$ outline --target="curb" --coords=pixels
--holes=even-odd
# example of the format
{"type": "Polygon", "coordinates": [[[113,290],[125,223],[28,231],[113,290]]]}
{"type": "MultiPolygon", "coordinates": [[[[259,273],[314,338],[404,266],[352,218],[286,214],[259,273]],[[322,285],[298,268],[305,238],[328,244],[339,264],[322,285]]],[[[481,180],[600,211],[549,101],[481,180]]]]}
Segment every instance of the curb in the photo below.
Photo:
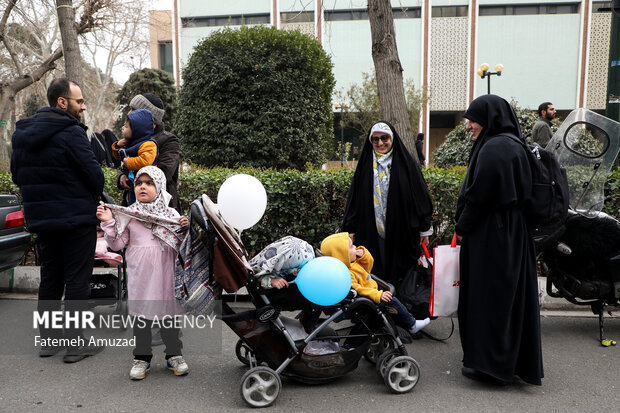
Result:
{"type": "MultiPolygon", "coordinates": [[[[0,292],[6,294],[0,294],[0,298],[7,298],[8,295],[17,294],[37,294],[39,285],[40,273],[40,266],[18,266],[14,268],[6,271],[0,272],[0,292]]],[[[550,297],[546,292],[546,277],[538,277],[539,293],[539,298],[541,310],[550,311],[589,311],[589,306],[581,306],[575,305],[562,298],[558,298],[550,297]]],[[[111,270],[108,268],[94,267],[94,273],[106,273],[111,270]]],[[[246,291],[240,290],[239,294],[243,295],[246,291]]]]}

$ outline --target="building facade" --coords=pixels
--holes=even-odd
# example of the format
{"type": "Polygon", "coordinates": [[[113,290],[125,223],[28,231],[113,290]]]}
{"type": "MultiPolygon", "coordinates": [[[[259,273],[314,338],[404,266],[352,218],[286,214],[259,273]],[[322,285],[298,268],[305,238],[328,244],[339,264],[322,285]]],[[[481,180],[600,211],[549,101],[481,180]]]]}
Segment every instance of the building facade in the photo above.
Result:
{"type": "MultiPolygon", "coordinates": [[[[488,81],[477,76],[476,71],[484,61],[493,68],[499,62],[505,67],[501,77],[493,76],[491,80],[491,92],[510,100],[515,99],[521,106],[536,109],[541,102],[550,101],[561,111],[584,107],[594,110],[605,110],[611,19],[610,2],[550,0],[535,3],[525,0],[392,0],[397,45],[405,79],[412,79],[417,87],[429,91],[430,97],[423,111],[420,128],[427,138],[425,149],[428,156],[458,122],[470,102],[478,96],[487,93],[488,81]]],[[[332,58],[337,90],[347,90],[353,84],[362,84],[362,73],[371,73],[374,69],[371,53],[371,34],[365,0],[238,0],[226,2],[209,0],[174,0],[174,8],[171,20],[172,32],[173,71],[177,84],[181,84],[182,66],[188,62],[194,47],[203,38],[223,27],[239,27],[243,25],[268,24],[284,30],[298,30],[316,37],[332,58]]]]}

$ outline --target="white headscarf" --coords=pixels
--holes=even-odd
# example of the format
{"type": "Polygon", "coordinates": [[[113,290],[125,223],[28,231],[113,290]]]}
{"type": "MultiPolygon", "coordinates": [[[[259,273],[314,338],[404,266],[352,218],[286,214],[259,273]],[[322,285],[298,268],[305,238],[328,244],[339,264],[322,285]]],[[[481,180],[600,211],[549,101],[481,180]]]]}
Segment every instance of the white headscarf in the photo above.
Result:
{"type": "Polygon", "coordinates": [[[111,209],[114,216],[117,238],[120,237],[129,222],[132,218],[140,221],[148,228],[152,229],[153,234],[162,241],[173,248],[177,251],[185,235],[186,228],[181,227],[178,220],[180,216],[176,210],[168,206],[171,196],[166,190],[166,179],[164,173],[158,167],[152,166],[147,166],[140,169],[135,176],[136,181],[142,174],[148,175],[152,179],[156,186],[157,194],[151,202],[145,203],[137,200],[131,206],[126,207],[110,204],[105,204],[105,206],[111,209]]]}

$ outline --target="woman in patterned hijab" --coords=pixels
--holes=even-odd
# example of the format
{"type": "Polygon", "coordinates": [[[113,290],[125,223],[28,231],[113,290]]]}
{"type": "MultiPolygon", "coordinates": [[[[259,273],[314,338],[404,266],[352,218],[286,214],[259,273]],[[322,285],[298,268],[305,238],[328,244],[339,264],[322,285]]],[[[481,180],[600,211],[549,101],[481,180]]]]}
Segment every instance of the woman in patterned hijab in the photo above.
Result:
{"type": "Polygon", "coordinates": [[[349,192],[343,223],[342,231],[355,234],[355,244],[365,246],[375,258],[375,262],[372,273],[393,284],[397,285],[411,267],[415,265],[420,255],[420,237],[432,234],[431,217],[433,209],[427,186],[418,164],[407,150],[393,126],[385,121],[379,121],[372,126],[360,157],[349,192]]]}
{"type": "Polygon", "coordinates": [[[151,178],[156,188],[156,196],[151,202],[144,202],[140,201],[140,197],[136,194],[137,201],[128,207],[109,204],[104,205],[112,211],[115,219],[116,233],[120,236],[132,218],[139,220],[148,228],[152,230],[154,236],[169,245],[177,251],[185,235],[179,220],[180,216],[176,210],[168,206],[171,196],[166,190],[166,179],[164,174],[158,167],[152,166],[147,166],[140,169],[137,173],[135,179],[137,180],[140,176],[145,174],[151,178]]]}

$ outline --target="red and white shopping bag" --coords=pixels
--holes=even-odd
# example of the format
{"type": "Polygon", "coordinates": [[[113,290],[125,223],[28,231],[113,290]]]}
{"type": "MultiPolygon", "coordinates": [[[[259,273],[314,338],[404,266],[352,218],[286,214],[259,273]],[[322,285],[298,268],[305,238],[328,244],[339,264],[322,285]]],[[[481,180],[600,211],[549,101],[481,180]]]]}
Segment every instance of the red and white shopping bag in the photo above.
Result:
{"type": "Polygon", "coordinates": [[[455,232],[451,245],[442,245],[434,248],[433,277],[429,310],[431,316],[449,316],[456,312],[458,306],[460,281],[459,272],[459,260],[460,246],[456,245],[457,236],[455,232]]]}

